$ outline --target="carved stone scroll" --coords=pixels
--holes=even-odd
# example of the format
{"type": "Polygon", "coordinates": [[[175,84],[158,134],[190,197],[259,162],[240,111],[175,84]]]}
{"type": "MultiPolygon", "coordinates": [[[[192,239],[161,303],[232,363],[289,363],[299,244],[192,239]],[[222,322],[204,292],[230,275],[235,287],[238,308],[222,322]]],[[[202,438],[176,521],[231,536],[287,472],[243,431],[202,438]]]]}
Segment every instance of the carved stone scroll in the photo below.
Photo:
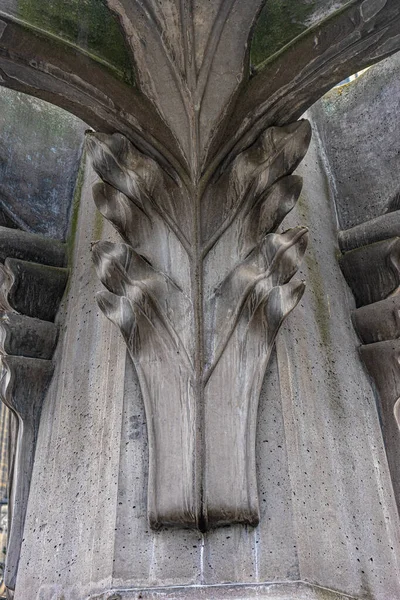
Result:
{"type": "Polygon", "coordinates": [[[396,292],[400,282],[400,238],[392,238],[361,247],[344,254],[340,261],[340,265],[344,275],[355,297],[357,307],[376,302],[381,300],[396,292]]]}
{"type": "Polygon", "coordinates": [[[292,173],[306,153],[310,139],[310,126],[305,120],[284,127],[267,129],[252,146],[237,156],[229,168],[196,184],[172,178],[152,159],[143,154],[121,135],[88,134],[88,146],[94,168],[103,181],[93,187],[94,200],[99,210],[114,226],[124,240],[121,244],[99,242],[93,245],[93,258],[99,277],[108,291],[97,295],[100,308],[121,330],[137,370],[146,409],[150,453],[148,513],[151,526],[172,525],[205,529],[230,523],[258,524],[259,516],[255,461],[255,430],[260,389],[276,335],[282,322],[299,301],[304,291],[304,283],[290,281],[297,270],[307,245],[307,228],[299,227],[280,233],[275,233],[285,216],[295,205],[301,190],[301,179],[292,173]]]}
{"type": "Polygon", "coordinates": [[[11,458],[9,466],[9,492],[10,516],[7,554],[4,578],[9,598],[13,597],[17,575],[38,432],[42,406],[53,371],[52,357],[57,343],[58,331],[54,321],[68,278],[65,245],[30,233],[0,227],[0,398],[11,411],[12,430],[13,434],[11,458]]]}
{"type": "Polygon", "coordinates": [[[340,247],[343,253],[354,249],[398,236],[400,231],[400,210],[396,210],[370,220],[366,223],[360,224],[350,229],[339,232],[338,238],[340,247]]]}

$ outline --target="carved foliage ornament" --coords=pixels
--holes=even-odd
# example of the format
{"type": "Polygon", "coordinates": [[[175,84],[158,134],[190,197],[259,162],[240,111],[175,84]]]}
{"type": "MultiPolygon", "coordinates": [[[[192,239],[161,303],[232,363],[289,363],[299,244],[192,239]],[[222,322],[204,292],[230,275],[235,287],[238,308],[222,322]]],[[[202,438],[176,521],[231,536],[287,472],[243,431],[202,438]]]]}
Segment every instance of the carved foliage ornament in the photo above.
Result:
{"type": "Polygon", "coordinates": [[[301,191],[301,178],[292,174],[306,153],[310,139],[310,127],[308,121],[300,121],[287,126],[269,128],[224,171],[195,187],[169,175],[152,159],[141,153],[122,135],[88,134],[88,146],[94,168],[103,181],[93,188],[96,206],[122,236],[124,243],[97,242],[93,247],[93,258],[100,279],[108,290],[97,295],[100,308],[121,330],[137,370],[146,409],[150,456],[148,510],[151,526],[172,525],[204,529],[229,523],[258,524],[259,514],[255,468],[255,430],[260,389],[276,335],[282,322],[299,301],[304,291],[304,282],[292,281],[307,246],[307,228],[298,227],[276,234],[283,219],[294,206],[301,191]]]}
{"type": "Polygon", "coordinates": [[[398,32],[400,10],[398,1],[354,0],[258,66],[250,77],[249,50],[250,34],[264,2],[260,0],[223,0],[193,2],[189,0],[106,0],[118,19],[135,62],[136,88],[121,90],[113,85],[103,85],[100,94],[95,91],[102,80],[94,68],[73,82],[74,104],[85,105],[85,120],[96,127],[106,120],[105,132],[120,131],[115,135],[90,134],[88,146],[95,169],[103,183],[95,184],[94,197],[98,208],[122,236],[124,244],[99,243],[92,248],[96,269],[108,291],[99,295],[100,308],[121,330],[137,369],[147,414],[150,458],[148,509],[151,526],[172,525],[204,529],[228,523],[258,523],[259,516],[255,470],[255,439],[257,407],[263,377],[279,326],[301,297],[305,285],[291,282],[305,251],[307,235],[305,227],[277,233],[277,229],[298,198],[302,182],[292,174],[306,152],[311,135],[308,122],[292,122],[329,87],[360,68],[391,54],[400,47],[398,32]],[[82,99],[78,92],[78,82],[88,82],[82,99]],[[94,98],[89,108],[86,98],[94,98]]]}
{"type": "Polygon", "coordinates": [[[302,296],[304,284],[291,282],[306,249],[307,231],[301,227],[277,234],[279,226],[300,195],[301,179],[291,174],[305,155],[310,139],[310,126],[304,121],[291,123],[333,84],[359,69],[388,56],[400,47],[398,32],[400,9],[398,1],[353,0],[263,62],[250,74],[249,53],[251,33],[264,0],[225,0],[205,1],[107,0],[107,6],[117,16],[134,61],[137,85],[130,90],[103,84],[100,94],[95,91],[102,80],[95,69],[74,80],[74,104],[83,105],[86,122],[115,134],[90,134],[88,146],[95,169],[102,181],[93,188],[96,205],[122,236],[124,244],[98,243],[92,250],[97,271],[107,290],[98,299],[103,312],[120,327],[137,370],[147,413],[150,459],[148,510],[151,526],[172,525],[204,529],[228,523],[258,523],[259,515],[255,469],[255,441],[257,406],[264,374],[279,326],[302,296]],[[83,99],[78,99],[78,82],[88,82],[83,99]]]}

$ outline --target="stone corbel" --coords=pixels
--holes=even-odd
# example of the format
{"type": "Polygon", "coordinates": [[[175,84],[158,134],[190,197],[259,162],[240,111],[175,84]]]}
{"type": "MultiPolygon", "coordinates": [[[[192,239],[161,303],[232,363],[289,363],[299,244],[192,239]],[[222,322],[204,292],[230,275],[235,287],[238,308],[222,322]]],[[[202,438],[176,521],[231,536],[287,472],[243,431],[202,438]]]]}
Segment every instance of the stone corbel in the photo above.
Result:
{"type": "Polygon", "coordinates": [[[400,511],[400,296],[393,296],[379,302],[362,307],[354,312],[353,321],[357,332],[363,344],[360,348],[360,353],[364,363],[374,382],[379,396],[379,406],[380,418],[393,485],[398,506],[400,511]]]}
{"type": "MultiPolygon", "coordinates": [[[[291,281],[306,250],[307,230],[302,227],[276,232],[300,194],[301,182],[292,174],[307,150],[310,137],[309,124],[295,121],[328,89],[347,76],[399,50],[400,7],[398,0],[351,0],[254,67],[249,64],[251,36],[265,1],[219,0],[192,3],[132,0],[105,0],[119,23],[128,47],[136,80],[132,87],[115,79],[109,69],[77,46],[27,26],[11,16],[0,15],[0,71],[3,85],[44,98],[73,112],[102,134],[90,134],[88,145],[94,168],[102,181],[94,186],[94,199],[100,211],[120,233],[124,243],[99,242],[93,246],[94,263],[106,290],[97,297],[102,311],[120,328],[137,369],[146,411],[149,439],[148,515],[152,528],[168,525],[204,529],[232,523],[257,524],[259,517],[255,463],[255,429],[260,388],[279,326],[301,298],[305,284],[291,281]]],[[[391,269],[384,250],[376,261],[386,262],[385,293],[392,293],[391,269]]],[[[208,594],[193,585],[179,590],[176,595],[208,594]]],[[[6,266],[5,281],[17,272],[14,262],[6,266]]],[[[316,596],[329,591],[308,588],[304,593],[316,596]]],[[[115,595],[130,597],[138,592],[130,590],[115,595]]],[[[255,588],[254,595],[276,593],[255,588]]],[[[8,293],[5,302],[13,303],[13,293],[8,293]]],[[[363,293],[375,300],[367,286],[363,293]]],[[[18,256],[17,261],[33,260],[18,256]]]]}
{"type": "Polygon", "coordinates": [[[230,168],[210,178],[201,190],[166,174],[155,161],[139,151],[122,135],[88,134],[88,146],[94,168],[103,181],[94,186],[94,199],[99,210],[117,229],[125,243],[99,242],[93,246],[93,258],[99,276],[108,291],[99,293],[98,301],[103,313],[120,328],[137,369],[147,414],[150,459],[148,513],[151,526],[173,525],[206,529],[231,523],[257,524],[259,519],[255,458],[255,436],[259,393],[276,335],[282,322],[299,301],[304,291],[304,283],[290,281],[297,270],[307,245],[307,228],[299,227],[276,234],[283,219],[296,203],[302,187],[301,178],[291,175],[306,153],[310,139],[310,126],[305,120],[284,127],[267,129],[251,147],[237,156],[230,168]]]}
{"type": "MultiPolygon", "coordinates": [[[[91,134],[88,143],[93,165],[102,182],[94,187],[95,204],[121,235],[124,244],[99,243],[93,246],[93,257],[100,278],[108,291],[98,296],[101,309],[120,328],[137,369],[147,414],[150,454],[148,513],[152,528],[167,524],[205,529],[229,523],[257,524],[259,518],[255,466],[255,426],[260,388],[277,330],[303,294],[304,284],[291,282],[305,250],[307,233],[304,227],[277,234],[276,229],[297,200],[301,184],[292,174],[306,152],[311,135],[308,123],[294,121],[326,90],[343,77],[394,52],[400,45],[398,30],[400,11],[397,1],[353,0],[262,63],[249,75],[248,53],[251,34],[263,1],[217,0],[214,11],[199,11],[184,1],[174,15],[162,4],[122,0],[107,3],[118,18],[135,61],[138,88],[151,110],[142,112],[132,100],[133,123],[128,134],[125,120],[129,110],[114,111],[128,96],[115,95],[106,132],[120,131],[113,135],[91,134]],[[154,107],[164,126],[154,128],[154,107]]],[[[74,96],[80,95],[75,81],[74,96]]]]}

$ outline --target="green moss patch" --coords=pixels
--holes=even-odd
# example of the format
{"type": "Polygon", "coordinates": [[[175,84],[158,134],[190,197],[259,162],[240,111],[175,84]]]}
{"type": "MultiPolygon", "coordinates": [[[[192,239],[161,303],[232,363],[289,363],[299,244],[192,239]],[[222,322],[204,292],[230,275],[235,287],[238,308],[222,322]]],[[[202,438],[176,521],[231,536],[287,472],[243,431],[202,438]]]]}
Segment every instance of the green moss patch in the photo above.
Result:
{"type": "Polygon", "coordinates": [[[117,17],[106,5],[103,0],[18,0],[18,17],[28,24],[48,32],[73,44],[97,58],[111,65],[122,80],[131,85],[134,83],[134,77],[129,49],[127,45],[117,17]]]}
{"type": "Polygon", "coordinates": [[[251,46],[251,63],[255,66],[259,65],[288,43],[307,29],[307,22],[315,11],[315,1],[306,2],[297,0],[268,0],[265,5],[260,14],[254,33],[251,46]]]}
{"type": "Polygon", "coordinates": [[[93,241],[97,241],[101,239],[104,225],[104,219],[100,212],[96,210],[95,217],[93,232],[93,241]]]}

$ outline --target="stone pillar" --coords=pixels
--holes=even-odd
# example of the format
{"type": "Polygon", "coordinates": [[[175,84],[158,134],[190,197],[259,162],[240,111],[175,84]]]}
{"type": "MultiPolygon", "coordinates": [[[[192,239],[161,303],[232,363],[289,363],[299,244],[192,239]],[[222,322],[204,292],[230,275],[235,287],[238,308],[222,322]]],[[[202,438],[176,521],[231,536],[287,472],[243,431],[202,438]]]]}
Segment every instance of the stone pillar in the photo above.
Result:
{"type": "Polygon", "coordinates": [[[305,185],[296,210],[285,222],[285,227],[298,222],[307,222],[311,231],[309,249],[300,273],[308,283],[305,295],[280,332],[261,392],[256,439],[256,460],[260,515],[259,526],[231,525],[202,534],[194,530],[166,527],[152,531],[147,516],[148,456],[147,424],[137,375],[118,331],[99,311],[93,298],[101,286],[90,258],[90,242],[98,240],[117,241],[110,225],[99,220],[89,190],[96,177],[87,165],[80,208],[71,285],[65,312],[65,327],[55,374],[43,411],[17,589],[16,600],[22,600],[28,589],[35,599],[48,600],[163,598],[216,598],[224,596],[235,598],[362,598],[368,593],[372,599],[383,600],[400,594],[397,560],[400,551],[399,524],[374,396],[357,354],[357,340],[351,325],[352,300],[337,263],[336,224],[316,137],[300,171],[305,185]]]}
{"type": "Polygon", "coordinates": [[[399,521],[374,395],[359,358],[351,318],[352,300],[338,266],[334,209],[317,134],[312,141],[309,121],[297,120],[327,89],[350,74],[399,50],[400,5],[397,0],[356,0],[345,4],[300,2],[302,10],[286,6],[286,22],[270,2],[233,0],[164,2],[129,0],[106,0],[97,11],[91,2],[40,12],[7,2],[0,19],[0,64],[2,83],[56,102],[81,117],[96,130],[87,136],[88,155],[77,222],[69,293],[59,318],[64,325],[55,360],[55,372],[43,405],[14,600],[46,600],[132,600],[136,598],[340,598],[385,600],[399,596],[399,521]],[[109,32],[101,44],[93,20],[109,32]],[[56,17],[68,16],[68,31],[56,17]]]}

